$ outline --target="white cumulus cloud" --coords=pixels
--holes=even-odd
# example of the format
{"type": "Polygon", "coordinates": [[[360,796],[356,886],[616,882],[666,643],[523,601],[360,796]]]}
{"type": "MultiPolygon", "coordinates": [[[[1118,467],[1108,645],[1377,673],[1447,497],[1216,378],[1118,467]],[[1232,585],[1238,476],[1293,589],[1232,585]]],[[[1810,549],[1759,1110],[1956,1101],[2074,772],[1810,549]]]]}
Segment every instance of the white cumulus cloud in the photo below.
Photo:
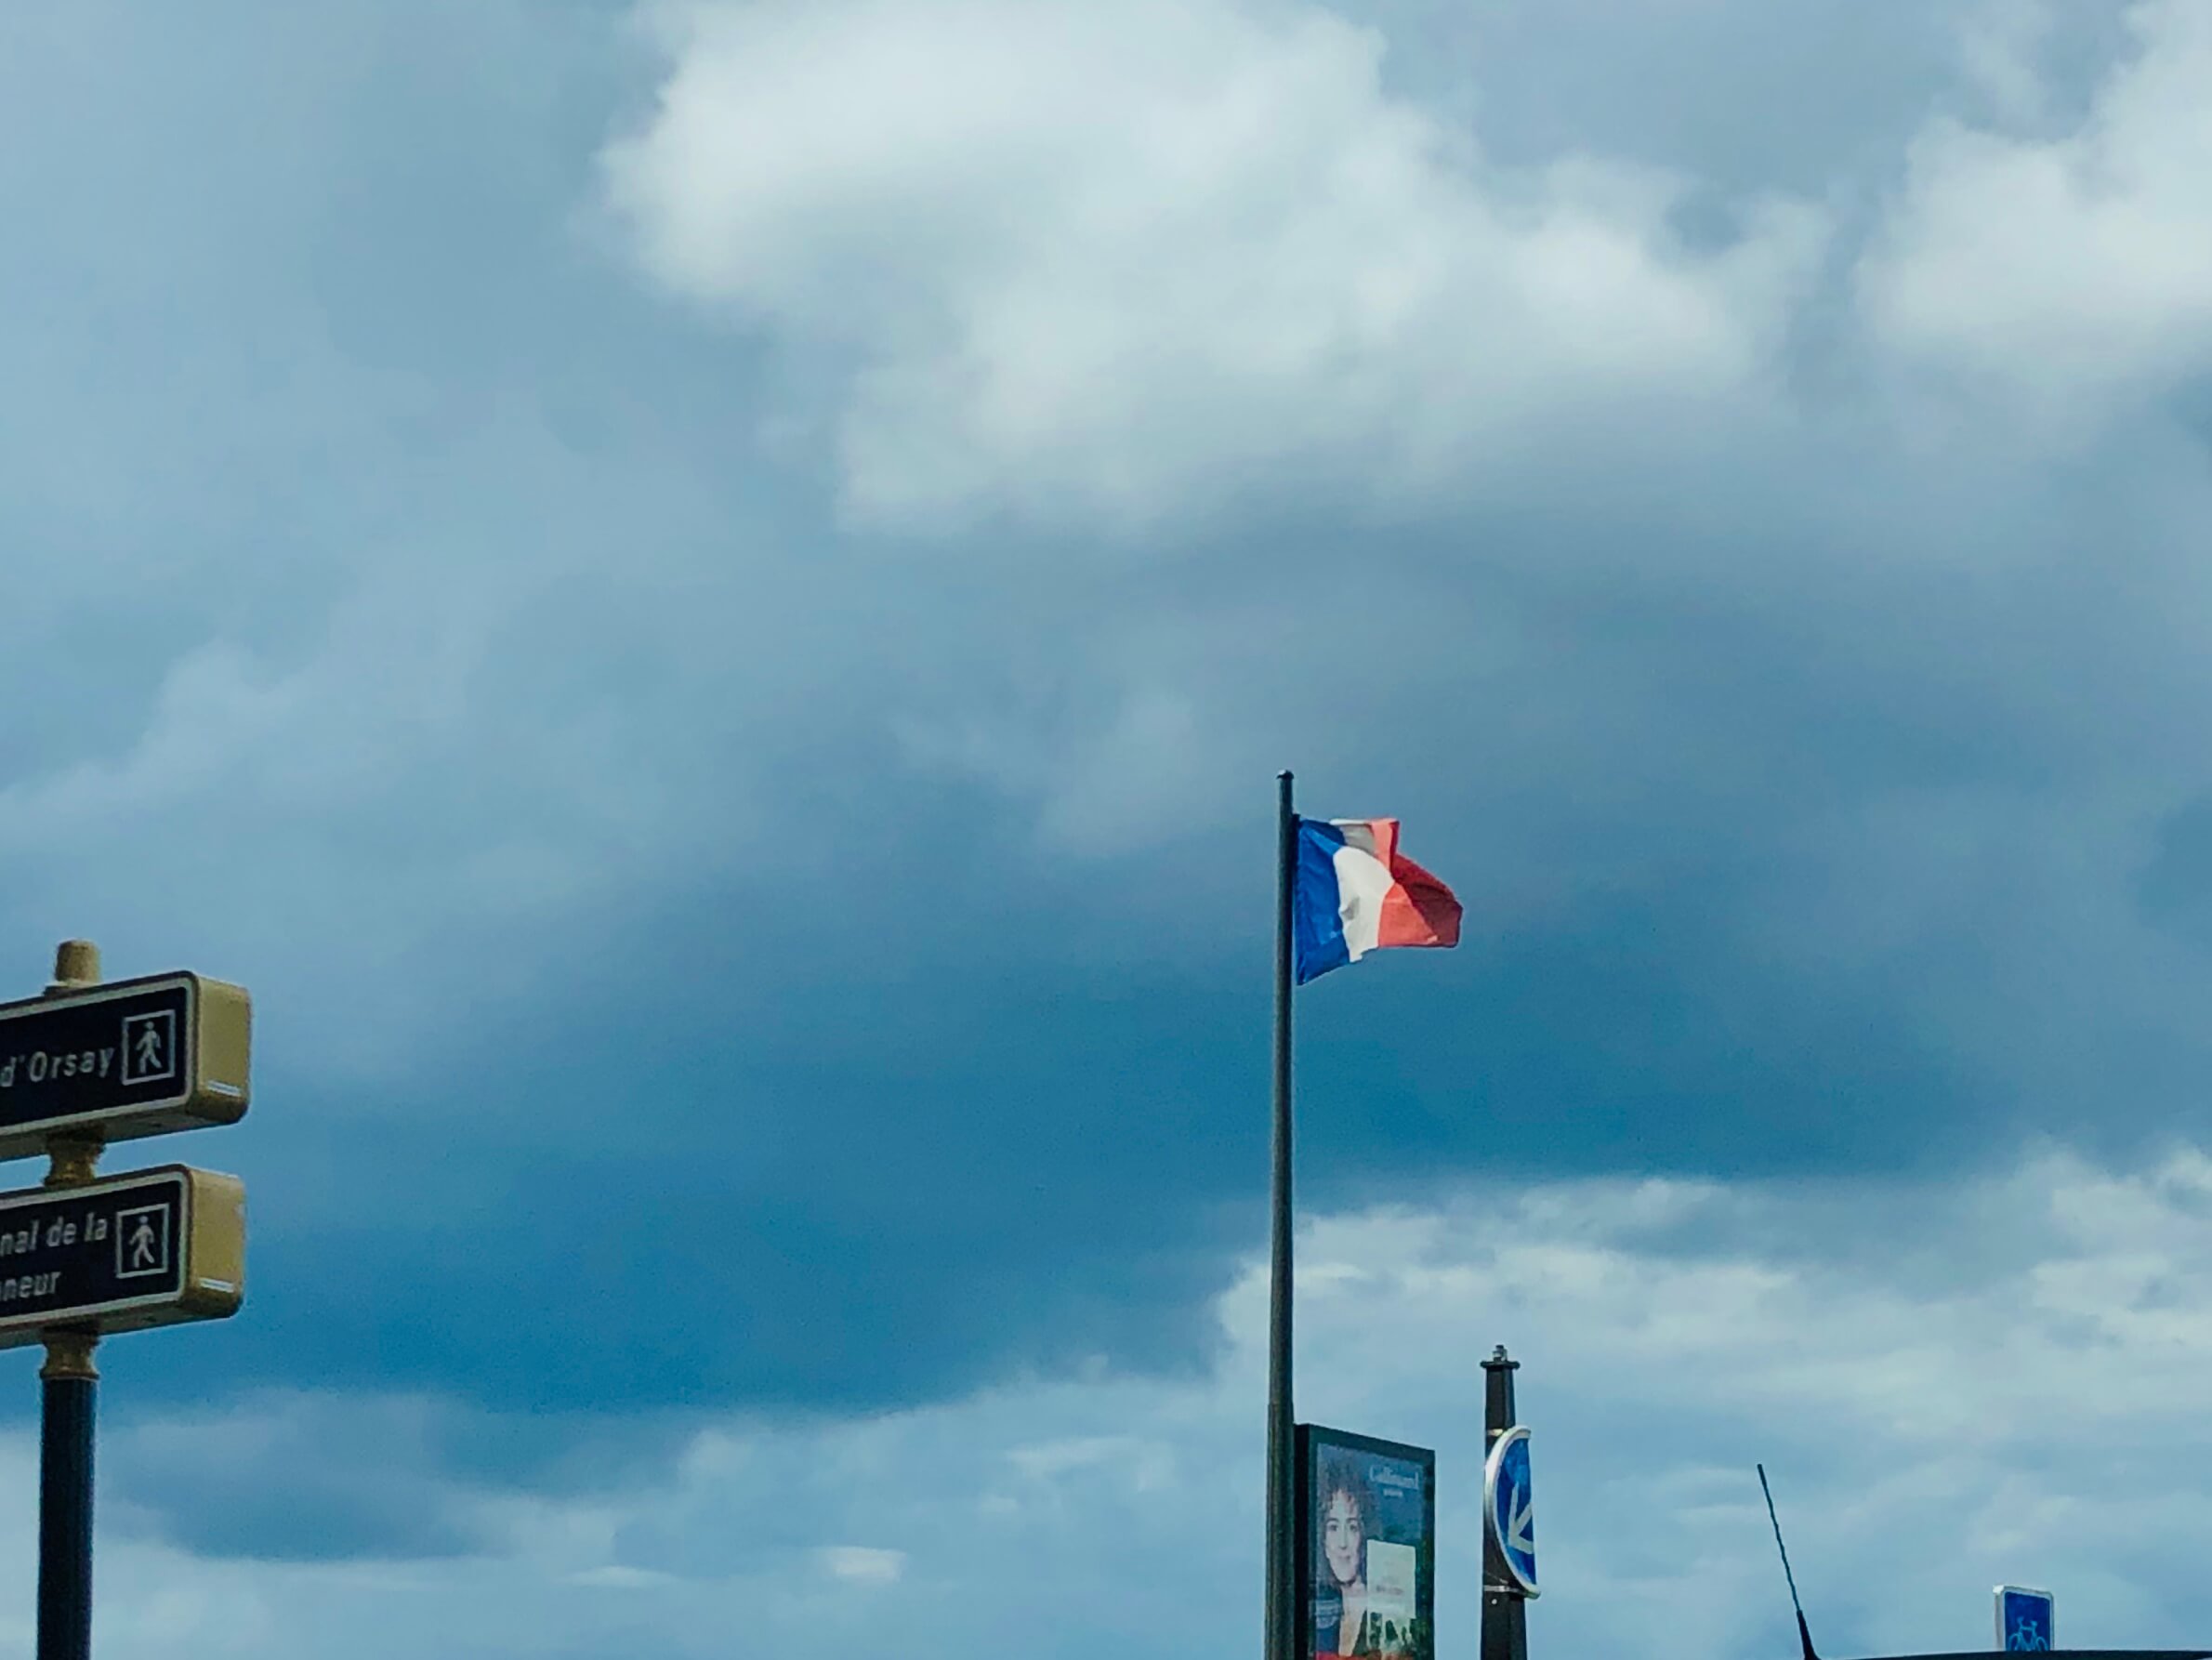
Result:
{"type": "Polygon", "coordinates": [[[1587,431],[1634,411],[1730,397],[1760,381],[1821,232],[1818,215],[1777,202],[1745,205],[1745,234],[1718,250],[1692,250],[1669,228],[1681,181],[1634,166],[1573,157],[1531,171],[1489,165],[1468,136],[1383,86],[1384,39],[1314,6],[1146,0],[1109,7],[1060,0],[833,0],[663,11],[670,64],[652,113],[605,154],[606,191],[649,271],[669,289],[795,347],[836,376],[829,413],[848,507],[884,520],[988,509],[1137,523],[1309,468],[1413,486],[1508,461],[1534,432],[1587,431]]]}
{"type": "MultiPolygon", "coordinates": [[[[2153,0],[2129,10],[2136,49],[2108,75],[2079,121],[2056,134],[1932,119],[1912,147],[1903,189],[1860,271],[1860,303],[1879,341],[1906,358],[2029,403],[2032,413],[2077,419],[2100,414],[2117,397],[2164,389],[2212,362],[2212,12],[2195,0],[2153,0]]],[[[2032,113],[2038,100],[2015,63],[2014,107],[2032,113]]]]}

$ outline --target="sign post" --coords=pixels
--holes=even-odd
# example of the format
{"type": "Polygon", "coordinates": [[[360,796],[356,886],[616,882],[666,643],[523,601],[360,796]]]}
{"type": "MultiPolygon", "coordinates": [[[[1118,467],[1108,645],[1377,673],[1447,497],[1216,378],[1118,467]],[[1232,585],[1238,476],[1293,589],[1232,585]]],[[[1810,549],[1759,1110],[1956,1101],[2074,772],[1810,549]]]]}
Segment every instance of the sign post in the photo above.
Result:
{"type": "MultiPolygon", "coordinates": [[[[94,1465],[98,1372],[93,1358],[97,1332],[59,1328],[46,1335],[46,1361],[41,1369],[42,1406],[39,1561],[37,1585],[36,1660],[90,1660],[94,1465]]],[[[58,1135],[50,1143],[51,1167],[46,1186],[58,1189],[89,1179],[99,1156],[99,1140],[58,1135]]],[[[49,995],[60,996],[99,981],[99,962],[97,947],[86,942],[68,942],[59,948],[49,995]]],[[[27,1075],[29,1067],[13,1055],[6,1065],[27,1075]]]]}
{"type": "Polygon", "coordinates": [[[2049,1591],[2001,1585],[1994,1589],[1996,1649],[2002,1652],[2042,1652],[2053,1649],[2053,1616],[2056,1600],[2049,1591]]]}
{"type": "MultiPolygon", "coordinates": [[[[1520,1366],[1500,1344],[1482,1366],[1485,1373],[1484,1570],[1481,1614],[1481,1660],[1527,1660],[1526,1599],[1534,1593],[1533,1512],[1528,1506],[1526,1446],[1527,1431],[1516,1428],[1514,1374],[1520,1366]],[[1517,1492],[1521,1500],[1521,1520],[1526,1544],[1526,1586],[1514,1577],[1500,1551],[1496,1507],[1499,1450],[1515,1436],[1521,1450],[1515,1467],[1521,1478],[1519,1488],[1508,1488],[1508,1495],[1517,1492]]],[[[1507,1534],[1511,1534],[1513,1516],[1505,1518],[1507,1534]]]]}
{"type": "Polygon", "coordinates": [[[0,1349],[43,1342],[40,1509],[35,1660],[90,1660],[97,1345],[104,1334],[232,1314],[244,1298],[244,1187],[233,1178],[175,1165],[102,1180],[97,1164],[107,1142],[238,1121],[249,1104],[250,1001],[243,989],[185,972],[101,986],[98,948],[86,941],[69,941],[58,948],[54,979],[42,997],[0,1006],[0,1159],[46,1153],[51,1166],[41,1188],[0,1193],[0,1349]]]}

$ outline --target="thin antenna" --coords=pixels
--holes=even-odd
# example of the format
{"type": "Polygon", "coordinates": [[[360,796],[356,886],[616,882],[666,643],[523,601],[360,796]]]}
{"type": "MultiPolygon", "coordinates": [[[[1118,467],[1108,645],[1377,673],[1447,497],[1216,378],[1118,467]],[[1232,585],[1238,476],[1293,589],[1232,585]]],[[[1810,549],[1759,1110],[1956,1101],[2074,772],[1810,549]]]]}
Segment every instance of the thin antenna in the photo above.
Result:
{"type": "Polygon", "coordinates": [[[1770,1486],[1762,1464],[1756,1466],[1788,1586],[1802,1645],[1802,1660],[1819,1660],[1810,1637],[1779,1525],[1770,1486]]]}

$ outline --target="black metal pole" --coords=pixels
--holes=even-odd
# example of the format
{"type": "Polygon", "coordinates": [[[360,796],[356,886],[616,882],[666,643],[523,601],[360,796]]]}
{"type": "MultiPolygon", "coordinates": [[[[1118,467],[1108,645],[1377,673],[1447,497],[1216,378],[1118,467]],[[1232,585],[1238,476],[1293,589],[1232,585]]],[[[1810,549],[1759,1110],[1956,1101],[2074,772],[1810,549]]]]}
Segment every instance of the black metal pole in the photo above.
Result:
{"type": "Polygon", "coordinates": [[[1755,1465],[1784,1569],[1800,1639],[1803,1660],[1819,1660],[1811,1638],[1782,1535],[1769,1483],[1761,1463],[1755,1465]]]}
{"type": "Polygon", "coordinates": [[[41,1371],[43,1396],[36,1660],[87,1660],[90,1654],[95,1430],[98,1375],[92,1362],[95,1335],[55,1332],[47,1336],[47,1360],[41,1371]]]}
{"type": "MultiPolygon", "coordinates": [[[[1516,1590],[1497,1588],[1487,1569],[1489,1551],[1485,1549],[1486,1565],[1481,1616],[1481,1660],[1527,1660],[1525,1601],[1516,1590]]],[[[1496,1347],[1492,1358],[1482,1363],[1485,1377],[1485,1457],[1501,1435],[1516,1426],[1514,1373],[1520,1364],[1509,1358],[1503,1344],[1496,1347]]]]}
{"type": "Polygon", "coordinates": [[[1297,823],[1293,804],[1293,774],[1288,770],[1279,774],[1278,879],[1271,1148],[1269,1396],[1267,1464],[1266,1604],[1267,1660],[1295,1660],[1297,1589],[1291,1583],[1294,1555],[1293,1469],[1295,1429],[1292,1397],[1292,1048],[1293,909],[1297,850],[1297,823]]]}
{"type": "MultiPolygon", "coordinates": [[[[43,1332],[41,1476],[35,1660],[89,1660],[91,1633],[94,1461],[98,1372],[94,1361],[98,1331],[63,1328],[43,1332]]],[[[94,1181],[102,1141],[97,1134],[52,1136],[46,1144],[51,1166],[42,1185],[51,1190],[80,1186],[94,1181]]],[[[45,989],[47,996],[99,983],[101,957],[96,943],[72,939],[57,946],[53,979],[45,989]]]]}

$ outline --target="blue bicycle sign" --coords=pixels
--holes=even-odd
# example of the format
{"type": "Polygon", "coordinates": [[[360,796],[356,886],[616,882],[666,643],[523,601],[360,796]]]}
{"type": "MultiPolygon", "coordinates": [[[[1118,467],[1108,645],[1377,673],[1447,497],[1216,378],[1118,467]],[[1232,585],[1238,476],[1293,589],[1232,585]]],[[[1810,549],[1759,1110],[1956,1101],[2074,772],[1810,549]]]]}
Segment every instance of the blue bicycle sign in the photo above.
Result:
{"type": "Polygon", "coordinates": [[[1995,1591],[1997,1647],[2004,1652],[2047,1652],[2053,1648],[2053,1621],[2054,1599],[2048,1591],[2001,1585],[1995,1591]]]}

